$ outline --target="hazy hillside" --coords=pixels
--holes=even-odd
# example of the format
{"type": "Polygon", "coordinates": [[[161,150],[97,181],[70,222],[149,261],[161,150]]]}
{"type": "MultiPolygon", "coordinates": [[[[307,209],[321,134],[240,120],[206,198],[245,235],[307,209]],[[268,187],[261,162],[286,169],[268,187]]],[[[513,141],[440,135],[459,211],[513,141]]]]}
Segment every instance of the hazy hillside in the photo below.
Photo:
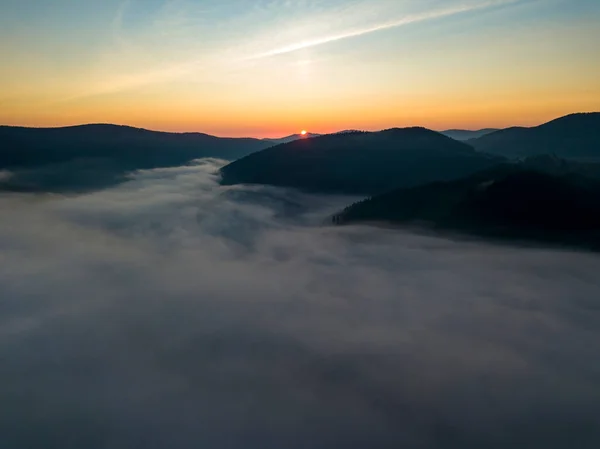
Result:
{"type": "Polygon", "coordinates": [[[443,131],[440,133],[446,136],[460,141],[467,141],[471,139],[475,139],[499,130],[492,128],[486,128],[488,129],[474,130],[468,130],[454,129],[443,131]]]}
{"type": "MultiPolygon", "coordinates": [[[[371,198],[353,205],[334,217],[334,222],[340,224],[379,222],[419,225],[442,230],[458,231],[481,236],[551,242],[600,249],[600,179],[580,175],[568,164],[551,166],[534,160],[532,164],[504,164],[460,180],[434,183],[410,189],[400,189],[371,198]],[[535,168],[544,165],[550,170],[535,168]]],[[[596,165],[588,171],[600,177],[600,166],[596,165]]]]}
{"type": "Polygon", "coordinates": [[[74,189],[96,187],[113,183],[129,170],[182,165],[196,158],[211,157],[233,160],[269,146],[270,144],[257,139],[241,139],[221,138],[199,133],[187,133],[181,134],[158,132],[116,125],[84,125],[64,128],[46,128],[0,127],[0,170],[8,170],[13,176],[5,176],[0,188],[16,190],[74,189]]]}
{"type": "Polygon", "coordinates": [[[316,137],[320,136],[320,134],[308,133],[304,135],[300,134],[294,134],[286,137],[280,138],[267,138],[261,140],[271,143],[273,145],[277,145],[292,142],[301,139],[316,137]]]}
{"type": "Polygon", "coordinates": [[[514,158],[542,154],[554,154],[564,158],[600,158],[600,113],[583,113],[569,115],[539,126],[531,128],[516,127],[498,131],[467,142],[478,150],[514,158]]]}
{"type": "Polygon", "coordinates": [[[300,140],[270,148],[250,155],[222,168],[222,182],[227,185],[245,183],[266,184],[291,187],[317,192],[332,192],[354,194],[372,194],[404,186],[412,186],[434,181],[455,179],[496,164],[497,158],[476,152],[469,146],[432,131],[422,128],[406,128],[370,133],[362,132],[328,135],[310,139],[300,140]]]}
{"type": "Polygon", "coordinates": [[[134,168],[177,165],[198,157],[215,157],[232,160],[267,147],[270,143],[255,139],[220,138],[200,133],[167,133],[114,125],[84,125],[75,127],[55,128],[44,128],[0,127],[0,167],[26,167],[52,163],[64,162],[78,158],[109,158],[118,161],[125,166],[134,168]]]}

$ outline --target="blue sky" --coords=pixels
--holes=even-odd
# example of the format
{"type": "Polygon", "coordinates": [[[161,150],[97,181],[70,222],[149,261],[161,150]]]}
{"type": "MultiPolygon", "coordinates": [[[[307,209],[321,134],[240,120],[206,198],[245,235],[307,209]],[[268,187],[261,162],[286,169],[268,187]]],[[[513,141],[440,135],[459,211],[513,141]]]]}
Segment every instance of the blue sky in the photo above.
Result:
{"type": "Polygon", "coordinates": [[[542,120],[572,109],[599,109],[600,93],[592,81],[600,76],[600,2],[593,0],[225,0],[109,0],[98,2],[67,0],[0,1],[0,56],[9,63],[0,77],[0,121],[8,123],[57,125],[83,121],[116,121],[168,129],[194,129],[232,133],[273,133],[320,125],[320,131],[343,125],[375,128],[417,121],[433,126],[460,126],[499,125],[513,117],[514,122],[542,120]],[[358,103],[370,112],[363,118],[358,103]],[[414,109],[414,120],[404,109],[414,109]],[[457,101],[463,102],[466,109],[458,108],[457,101]]]}

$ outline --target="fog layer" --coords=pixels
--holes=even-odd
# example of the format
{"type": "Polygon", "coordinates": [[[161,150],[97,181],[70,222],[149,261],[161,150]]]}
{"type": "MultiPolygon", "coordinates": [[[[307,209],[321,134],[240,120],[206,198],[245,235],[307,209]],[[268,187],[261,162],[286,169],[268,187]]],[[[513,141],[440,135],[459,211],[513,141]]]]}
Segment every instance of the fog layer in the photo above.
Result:
{"type": "Polygon", "coordinates": [[[335,228],[326,224],[328,215],[353,202],[354,198],[316,197],[270,187],[218,187],[214,173],[221,161],[204,160],[193,166],[137,172],[120,187],[79,196],[5,194],[0,199],[0,447],[57,449],[328,448],[600,448],[600,257],[593,254],[503,246],[414,235],[408,232],[364,227],[335,228]]]}

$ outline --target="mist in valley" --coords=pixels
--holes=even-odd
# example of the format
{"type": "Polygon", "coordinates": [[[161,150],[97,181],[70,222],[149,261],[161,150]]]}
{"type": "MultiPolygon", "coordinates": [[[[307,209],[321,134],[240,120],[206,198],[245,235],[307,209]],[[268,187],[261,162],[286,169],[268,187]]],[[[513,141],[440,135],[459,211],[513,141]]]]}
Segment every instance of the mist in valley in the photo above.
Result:
{"type": "Polygon", "coordinates": [[[122,185],[95,192],[71,195],[4,193],[0,198],[0,404],[0,446],[8,448],[225,448],[454,448],[559,447],[596,448],[600,442],[599,276],[600,256],[591,253],[497,245],[361,226],[334,227],[327,218],[357,198],[310,195],[280,188],[251,186],[220,187],[215,173],[225,162],[206,158],[188,166],[134,172],[122,185]]]}

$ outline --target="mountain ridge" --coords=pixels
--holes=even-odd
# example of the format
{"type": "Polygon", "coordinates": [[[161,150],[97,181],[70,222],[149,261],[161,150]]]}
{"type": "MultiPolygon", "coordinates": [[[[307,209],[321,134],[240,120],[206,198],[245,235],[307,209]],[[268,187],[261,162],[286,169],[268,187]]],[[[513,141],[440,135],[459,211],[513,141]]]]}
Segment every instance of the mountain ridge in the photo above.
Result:
{"type": "Polygon", "coordinates": [[[271,145],[258,139],[242,138],[222,138],[201,133],[169,133],[113,124],[88,124],[67,127],[39,128],[0,126],[0,170],[10,171],[13,175],[3,181],[0,188],[7,190],[47,191],[94,188],[111,185],[122,181],[126,173],[133,170],[180,166],[199,158],[211,157],[229,160],[234,160],[256,151],[266,148],[271,145]]]}
{"type": "Polygon", "coordinates": [[[471,139],[482,137],[493,132],[499,131],[499,128],[486,128],[477,130],[455,129],[451,129],[440,131],[440,133],[456,140],[463,141],[467,141],[471,139]]]}
{"type": "Polygon", "coordinates": [[[518,158],[542,154],[555,154],[564,158],[600,158],[600,112],[590,112],[588,113],[575,113],[560,117],[534,127],[511,127],[488,134],[476,139],[469,139],[466,143],[481,151],[513,158],[518,158]]]}
{"type": "Polygon", "coordinates": [[[423,127],[392,128],[376,132],[359,131],[341,134],[330,134],[278,145],[249,155],[226,166],[221,171],[223,185],[242,184],[266,184],[324,193],[371,194],[399,186],[462,176],[497,163],[498,158],[477,152],[470,146],[423,127]],[[430,162],[437,159],[436,164],[430,162]]]}
{"type": "Polygon", "coordinates": [[[306,133],[308,134],[293,134],[285,137],[279,138],[264,138],[260,140],[272,143],[275,145],[286,143],[301,139],[312,138],[321,136],[323,134],[306,133]]]}
{"type": "Polygon", "coordinates": [[[444,233],[451,232],[492,239],[548,243],[600,250],[600,163],[590,167],[550,158],[534,159],[516,164],[502,164],[461,179],[445,182],[437,182],[406,189],[396,189],[353,204],[332,217],[332,221],[339,225],[353,224],[386,223],[432,230],[444,233]]]}

